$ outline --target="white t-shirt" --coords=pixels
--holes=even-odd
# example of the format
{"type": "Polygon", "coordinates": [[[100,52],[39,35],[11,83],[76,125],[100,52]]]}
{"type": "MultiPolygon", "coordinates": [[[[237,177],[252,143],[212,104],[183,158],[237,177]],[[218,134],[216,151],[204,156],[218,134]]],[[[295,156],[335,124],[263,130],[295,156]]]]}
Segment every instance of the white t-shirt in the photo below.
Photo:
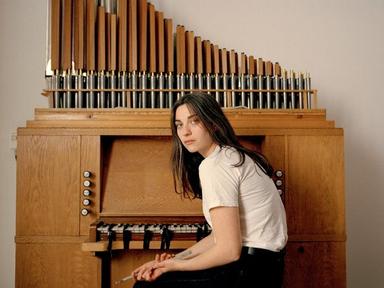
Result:
{"type": "Polygon", "coordinates": [[[240,161],[240,155],[234,148],[217,146],[213,152],[206,158],[201,163],[199,167],[199,176],[201,181],[203,210],[204,215],[208,224],[212,226],[209,210],[215,207],[223,206],[230,207],[239,207],[239,212],[243,246],[253,247],[267,249],[273,251],[279,251],[285,247],[288,240],[285,210],[277,190],[271,178],[262,171],[249,156],[245,155],[245,160],[244,164],[238,167],[232,166],[240,161]]]}

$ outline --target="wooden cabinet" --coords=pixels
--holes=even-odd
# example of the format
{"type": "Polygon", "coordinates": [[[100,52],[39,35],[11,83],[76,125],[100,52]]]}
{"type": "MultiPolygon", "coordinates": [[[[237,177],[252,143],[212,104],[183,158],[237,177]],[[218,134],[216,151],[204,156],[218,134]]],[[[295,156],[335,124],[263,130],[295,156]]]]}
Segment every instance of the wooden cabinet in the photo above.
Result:
{"type": "Polygon", "coordinates": [[[286,248],[285,267],[284,280],[284,287],[305,288],[323,288],[346,287],[345,281],[345,246],[344,242],[326,241],[289,241],[289,242],[286,248]]]}
{"type": "Polygon", "coordinates": [[[339,135],[308,135],[304,136],[289,136],[288,141],[288,192],[286,196],[286,205],[290,235],[295,235],[323,237],[332,240],[338,240],[345,236],[344,187],[343,144],[343,137],[339,135]]]}
{"type": "Polygon", "coordinates": [[[78,197],[80,170],[80,136],[60,136],[30,135],[22,136],[18,135],[17,160],[17,199],[16,232],[17,236],[52,236],[56,235],[65,236],[77,236],[79,233],[79,202],[78,197]]]}
{"type": "MultiPolygon", "coordinates": [[[[171,144],[168,110],[118,110],[114,111],[84,110],[37,109],[35,119],[27,122],[27,127],[18,129],[17,169],[16,283],[16,287],[100,287],[102,283],[102,261],[94,253],[82,251],[83,243],[88,240],[90,224],[103,215],[118,217],[128,215],[143,217],[151,215],[187,216],[201,214],[200,200],[183,200],[174,192],[169,163],[171,144]],[[89,181],[90,187],[84,187],[84,181],[89,181]],[[83,194],[86,189],[90,190],[90,195],[83,194]],[[90,200],[89,206],[84,204],[84,200],[90,200]],[[81,214],[83,208],[87,211],[86,215],[81,214]],[[85,171],[90,172],[89,176],[84,175],[85,171]]],[[[284,284],[286,288],[317,287],[345,287],[345,233],[343,143],[343,131],[325,118],[325,111],[319,110],[305,111],[273,111],[225,110],[227,115],[241,141],[245,146],[262,151],[280,174],[275,175],[287,213],[289,241],[287,248],[284,284]]],[[[138,245],[127,251],[116,250],[110,264],[110,284],[131,272],[132,268],[152,257],[156,251],[142,251],[138,245]]]]}
{"type": "Polygon", "coordinates": [[[26,133],[18,136],[17,159],[17,186],[16,245],[16,287],[97,287],[100,281],[99,268],[99,259],[81,250],[81,244],[87,237],[80,237],[80,199],[81,175],[80,171],[81,155],[81,142],[82,138],[78,135],[43,135],[47,133],[38,133],[38,135],[26,133]]]}
{"type": "Polygon", "coordinates": [[[285,200],[290,241],[287,247],[285,282],[285,287],[346,287],[345,272],[345,233],[344,188],[343,135],[328,133],[331,135],[292,135],[287,138],[287,189],[285,200]]]}
{"type": "Polygon", "coordinates": [[[49,239],[49,238],[39,240],[35,238],[32,241],[24,240],[28,243],[17,243],[16,248],[16,287],[24,287],[49,288],[53,287],[62,288],[75,287],[73,288],[96,287],[100,287],[100,266],[99,259],[81,250],[81,243],[73,239],[49,239]]]}

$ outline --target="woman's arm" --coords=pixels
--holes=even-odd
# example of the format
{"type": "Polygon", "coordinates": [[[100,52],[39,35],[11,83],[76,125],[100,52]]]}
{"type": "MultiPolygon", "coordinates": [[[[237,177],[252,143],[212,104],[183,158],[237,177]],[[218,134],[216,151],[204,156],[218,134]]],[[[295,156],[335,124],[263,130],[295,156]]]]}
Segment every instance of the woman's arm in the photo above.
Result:
{"type": "Polygon", "coordinates": [[[196,243],[192,246],[181,252],[175,255],[176,258],[179,259],[185,260],[193,258],[211,248],[214,244],[214,240],[213,233],[212,233],[207,236],[196,243]]]}
{"type": "Polygon", "coordinates": [[[199,255],[210,248],[214,245],[214,240],[212,232],[211,234],[205,237],[196,243],[192,246],[181,252],[177,254],[172,256],[172,254],[166,253],[162,253],[161,255],[157,254],[154,260],[145,263],[139,267],[134,270],[131,275],[137,280],[141,280],[142,276],[146,273],[148,273],[153,270],[153,267],[155,263],[159,262],[175,257],[175,259],[180,259],[185,260],[190,259],[199,255]]]}
{"type": "Polygon", "coordinates": [[[238,207],[217,207],[210,210],[210,214],[212,220],[213,236],[215,240],[213,245],[208,249],[192,258],[183,260],[173,258],[157,263],[153,267],[154,269],[147,279],[148,280],[152,280],[156,278],[160,275],[166,272],[179,270],[184,271],[200,270],[222,265],[238,260],[240,256],[242,243],[241,238],[240,224],[238,207]]]}

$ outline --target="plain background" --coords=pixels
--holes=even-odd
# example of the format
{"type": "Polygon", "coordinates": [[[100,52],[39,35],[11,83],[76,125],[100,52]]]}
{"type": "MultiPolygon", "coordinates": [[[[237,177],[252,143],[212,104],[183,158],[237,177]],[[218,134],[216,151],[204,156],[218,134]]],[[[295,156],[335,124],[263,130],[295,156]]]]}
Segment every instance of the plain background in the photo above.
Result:
{"type": "MultiPolygon", "coordinates": [[[[348,288],[384,287],[384,191],[383,187],[384,171],[384,113],[384,0],[378,0],[232,0],[158,0],[153,2],[157,10],[161,10],[177,24],[183,24],[187,29],[222,47],[280,63],[283,67],[297,71],[311,73],[313,87],[319,90],[319,106],[327,109],[327,118],[336,121],[336,126],[344,128],[345,136],[345,161],[347,244],[347,272],[348,288]]],[[[0,126],[1,130],[0,153],[0,266],[0,287],[13,287],[15,275],[15,252],[14,237],[15,233],[16,163],[10,135],[19,127],[25,126],[25,121],[33,118],[34,108],[48,106],[46,98],[40,95],[45,86],[44,80],[46,31],[46,0],[0,0],[0,126]]]]}

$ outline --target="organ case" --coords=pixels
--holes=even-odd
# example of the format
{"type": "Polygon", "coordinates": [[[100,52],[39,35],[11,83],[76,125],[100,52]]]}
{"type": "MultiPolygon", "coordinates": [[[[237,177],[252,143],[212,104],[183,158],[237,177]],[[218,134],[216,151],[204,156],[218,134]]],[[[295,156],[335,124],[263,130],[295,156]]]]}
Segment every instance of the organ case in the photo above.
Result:
{"type": "MultiPolygon", "coordinates": [[[[153,257],[160,247],[160,239],[154,240],[150,249],[144,249],[141,240],[132,241],[129,249],[125,249],[121,239],[114,240],[109,253],[107,240],[94,241],[90,234],[92,225],[99,220],[113,219],[117,223],[175,223],[179,220],[192,224],[202,219],[199,200],[183,200],[173,190],[169,165],[170,147],[169,111],[165,109],[118,109],[113,111],[96,109],[36,109],[34,120],[28,121],[26,127],[18,129],[17,172],[16,282],[16,287],[106,287],[130,273],[139,264],[153,257]],[[92,192],[88,195],[83,193],[87,188],[92,192]],[[90,201],[89,205],[84,204],[85,198],[90,201]],[[84,171],[91,172],[86,178],[84,171]]],[[[289,240],[287,248],[284,287],[345,287],[345,240],[343,154],[343,131],[325,118],[325,110],[299,110],[281,111],[238,109],[225,109],[226,114],[243,144],[253,149],[258,149],[266,155],[276,170],[280,170],[282,174],[274,179],[280,188],[287,213],[289,240]]],[[[170,248],[185,249],[196,240],[192,234],[188,238],[171,240],[170,248]]],[[[129,287],[133,283],[126,282],[120,287],[129,287]]]]}

